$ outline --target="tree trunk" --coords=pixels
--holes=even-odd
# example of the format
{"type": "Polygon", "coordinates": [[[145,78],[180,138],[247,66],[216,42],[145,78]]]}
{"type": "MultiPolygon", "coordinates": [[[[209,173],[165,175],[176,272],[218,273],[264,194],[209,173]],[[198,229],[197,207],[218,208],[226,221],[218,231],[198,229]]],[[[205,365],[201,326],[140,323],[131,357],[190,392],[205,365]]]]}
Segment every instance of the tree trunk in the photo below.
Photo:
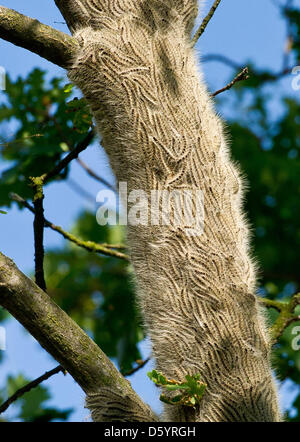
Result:
{"type": "MultiPolygon", "coordinates": [[[[128,225],[128,240],[136,277],[138,301],[143,311],[146,325],[152,344],[157,369],[167,377],[182,381],[186,375],[199,373],[207,388],[200,405],[193,408],[178,406],[166,406],[164,419],[174,421],[276,421],[280,419],[275,388],[271,372],[269,357],[270,345],[255,294],[255,266],[249,254],[249,230],[242,210],[243,184],[239,170],[230,158],[222,122],[217,116],[196,62],[196,57],[189,38],[196,13],[196,0],[165,0],[63,1],[56,0],[81,47],[69,72],[70,79],[82,90],[90,105],[104,146],[118,181],[127,183],[128,192],[140,190],[151,200],[151,191],[203,192],[205,217],[203,233],[199,225],[191,236],[185,225],[174,221],[169,225],[150,223],[158,215],[152,210],[148,219],[142,217],[140,225],[128,225]]],[[[101,407],[107,398],[100,395],[99,402],[88,403],[92,409],[98,409],[97,419],[101,420],[101,407]]],[[[167,210],[161,201],[157,207],[167,210]]]]}

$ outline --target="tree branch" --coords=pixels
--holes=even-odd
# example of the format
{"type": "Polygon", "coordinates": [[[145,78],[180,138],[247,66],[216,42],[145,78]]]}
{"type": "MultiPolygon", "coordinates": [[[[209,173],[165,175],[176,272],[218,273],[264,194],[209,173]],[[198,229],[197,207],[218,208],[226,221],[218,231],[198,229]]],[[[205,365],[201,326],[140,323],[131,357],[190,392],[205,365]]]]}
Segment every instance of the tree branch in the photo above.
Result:
{"type": "Polygon", "coordinates": [[[248,67],[245,67],[231,82],[221,89],[212,94],[211,93],[212,97],[214,97],[221,93],[222,93],[232,88],[236,83],[247,79],[250,78],[248,74],[249,74],[249,72],[248,67]]]}
{"type": "Polygon", "coordinates": [[[267,308],[273,308],[279,312],[281,312],[282,306],[282,301],[271,300],[267,298],[259,298],[260,303],[264,305],[267,308]]]}
{"type": "Polygon", "coordinates": [[[196,33],[195,34],[192,40],[192,46],[194,46],[197,42],[200,37],[204,32],[208,24],[212,18],[221,1],[222,0],[215,0],[213,5],[210,10],[207,16],[205,17],[196,33]]]}
{"type": "Polygon", "coordinates": [[[242,70],[242,65],[241,65],[228,57],[225,56],[221,54],[217,54],[211,53],[212,54],[207,54],[202,56],[201,59],[202,63],[213,62],[219,62],[224,64],[238,71],[238,70],[242,70]]]}
{"type": "Polygon", "coordinates": [[[124,250],[128,248],[127,247],[125,244],[120,244],[122,243],[116,244],[102,243],[101,245],[104,247],[108,247],[108,248],[124,250]]]}
{"type": "Polygon", "coordinates": [[[51,62],[64,68],[66,68],[70,65],[75,54],[79,47],[78,43],[75,39],[68,35],[51,27],[41,23],[37,20],[28,17],[4,6],[0,6],[0,38],[1,38],[37,54],[51,62]]]}
{"type": "Polygon", "coordinates": [[[80,142],[77,145],[74,149],[72,149],[70,153],[64,158],[50,171],[41,177],[43,180],[44,184],[52,178],[59,174],[71,161],[78,157],[78,156],[81,152],[87,148],[94,138],[95,134],[94,130],[90,130],[84,139],[80,142]]]}
{"type": "Polygon", "coordinates": [[[115,192],[117,192],[116,191],[115,187],[108,182],[108,181],[101,177],[97,174],[83,161],[79,158],[76,160],[80,165],[87,173],[90,176],[108,188],[115,192]]]}
{"type": "Polygon", "coordinates": [[[68,178],[66,181],[66,184],[78,195],[83,198],[92,203],[95,205],[95,196],[93,195],[84,188],[82,187],[75,181],[69,177],[68,178]]]}
{"type": "Polygon", "coordinates": [[[34,208],[34,237],[35,259],[35,279],[36,283],[42,290],[46,291],[46,284],[44,274],[44,246],[43,244],[45,223],[43,201],[44,197],[43,187],[47,181],[59,174],[72,160],[78,157],[79,153],[86,149],[93,139],[95,134],[92,129],[81,142],[64,158],[50,171],[39,177],[31,177],[32,184],[34,191],[34,196],[33,200],[34,208]]]}
{"type": "Polygon", "coordinates": [[[16,401],[25,394],[35,388],[39,385],[44,381],[48,379],[54,375],[59,373],[60,372],[65,372],[64,368],[60,365],[50,371],[47,372],[43,375],[19,389],[1,405],[0,406],[0,414],[7,410],[10,405],[14,402],[16,401]]]}
{"type": "MultiPolygon", "coordinates": [[[[274,73],[262,70],[251,70],[251,75],[255,77],[261,77],[261,84],[263,84],[279,80],[292,72],[292,66],[279,71],[274,73]]],[[[219,62],[224,64],[233,69],[238,70],[243,70],[242,66],[233,60],[221,54],[207,54],[202,57],[201,60],[203,63],[212,62],[219,62]]]]}
{"type": "Polygon", "coordinates": [[[35,260],[35,279],[36,283],[42,290],[46,291],[46,284],[44,274],[44,229],[45,223],[43,202],[44,198],[43,187],[43,181],[39,178],[31,178],[33,184],[34,192],[34,196],[33,200],[34,206],[34,224],[33,222],[34,230],[34,238],[35,260]]]}
{"type": "MultiPolygon", "coordinates": [[[[104,255],[126,260],[129,260],[129,257],[127,255],[112,249],[116,247],[109,246],[105,244],[104,245],[96,243],[92,241],[84,241],[78,238],[72,234],[63,230],[61,227],[55,225],[46,219],[44,219],[45,227],[48,227],[57,232],[61,234],[64,238],[89,251],[104,254],[104,255]]],[[[35,215],[35,210],[28,202],[18,195],[14,193],[11,193],[10,196],[13,200],[21,204],[28,209],[35,215]]]]}
{"type": "MultiPolygon", "coordinates": [[[[61,170],[71,161],[76,158],[76,160],[79,164],[87,173],[89,175],[93,178],[113,191],[116,192],[116,189],[107,181],[103,178],[98,175],[91,169],[87,166],[85,162],[78,157],[79,153],[80,153],[93,141],[95,134],[93,126],[92,129],[87,135],[85,139],[74,148],[73,149],[71,143],[67,140],[65,140],[69,149],[71,153],[66,157],[62,161],[52,172],[47,174],[54,176],[61,171],[57,172],[61,164],[61,170]],[[65,165],[62,165],[64,161],[65,165]],[[75,155],[76,151],[78,153],[75,155]]],[[[55,124],[56,123],[54,118],[53,120],[55,124]]],[[[49,177],[46,178],[49,179],[49,177]]]]}
{"type": "MultiPolygon", "coordinates": [[[[131,387],[130,383],[124,378],[105,354],[73,320],[51,300],[49,296],[44,292],[30,279],[20,272],[12,260],[0,253],[0,305],[10,313],[22,324],[47,352],[53,356],[71,375],[87,395],[100,395],[102,390],[114,392],[118,395],[119,400],[126,405],[126,414],[129,420],[133,415],[136,421],[157,421],[156,417],[150,409],[139,397],[131,387]]],[[[120,414],[120,410],[114,411],[120,414]]]]}
{"type": "Polygon", "coordinates": [[[272,341],[272,345],[276,344],[279,338],[287,327],[292,323],[300,320],[300,316],[295,314],[294,311],[297,306],[300,305],[300,293],[293,296],[288,302],[279,301],[275,301],[264,298],[260,298],[260,302],[267,308],[275,308],[279,313],[278,317],[272,326],[270,330],[272,341]]]}
{"type": "Polygon", "coordinates": [[[151,358],[149,357],[144,360],[140,361],[135,361],[137,362],[137,366],[132,369],[124,374],[125,378],[126,377],[130,376],[134,374],[142,368],[149,362],[151,358]]]}

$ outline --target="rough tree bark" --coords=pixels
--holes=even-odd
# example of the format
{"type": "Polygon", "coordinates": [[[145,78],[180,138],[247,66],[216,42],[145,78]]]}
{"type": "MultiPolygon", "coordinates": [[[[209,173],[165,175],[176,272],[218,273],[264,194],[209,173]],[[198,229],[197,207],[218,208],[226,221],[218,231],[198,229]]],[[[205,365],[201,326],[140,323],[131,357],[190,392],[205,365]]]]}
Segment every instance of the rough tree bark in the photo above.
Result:
{"type": "MultiPolygon", "coordinates": [[[[124,378],[109,359],[78,325],[52,301],[50,297],[37,286],[33,281],[22,274],[12,261],[0,253],[0,305],[13,315],[31,334],[71,375],[80,386],[86,394],[92,395],[97,393],[100,389],[109,392],[111,401],[110,413],[115,406],[113,393],[123,400],[126,407],[121,408],[122,414],[117,408],[117,420],[146,422],[158,419],[132,389],[129,382],[124,378]]],[[[103,419],[105,420],[105,409],[103,408],[103,419]]],[[[108,421],[112,418],[110,414],[108,421]]]]}
{"type": "MultiPolygon", "coordinates": [[[[239,171],[230,158],[222,123],[217,116],[198,67],[190,36],[197,10],[197,0],[55,0],[73,35],[62,50],[66,52],[66,63],[60,60],[60,66],[69,66],[69,78],[81,89],[89,103],[105,148],[118,181],[127,183],[128,191],[140,189],[151,199],[151,190],[196,192],[199,188],[204,194],[205,221],[203,234],[198,229],[198,235],[190,236],[183,225],[128,225],[128,236],[131,258],[136,274],[138,300],[144,313],[146,327],[152,342],[157,369],[169,378],[183,380],[185,375],[200,373],[203,381],[207,383],[207,389],[200,404],[192,408],[181,406],[166,406],[164,419],[174,421],[280,421],[277,397],[269,361],[270,344],[255,293],[255,266],[249,254],[248,229],[242,210],[243,185],[239,171]]],[[[95,420],[121,419],[127,404],[124,393],[100,384],[88,397],[87,402],[95,420]]]]}

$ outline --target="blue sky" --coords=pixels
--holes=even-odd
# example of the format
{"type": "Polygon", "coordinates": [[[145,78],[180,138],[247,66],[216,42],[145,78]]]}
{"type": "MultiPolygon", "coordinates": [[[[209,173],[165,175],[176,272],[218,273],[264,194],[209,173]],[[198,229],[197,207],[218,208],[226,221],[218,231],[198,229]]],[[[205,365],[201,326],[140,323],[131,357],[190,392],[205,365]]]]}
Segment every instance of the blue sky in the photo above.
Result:
{"type": "MultiPolygon", "coordinates": [[[[211,53],[223,54],[244,67],[250,59],[259,67],[280,70],[282,63],[282,53],[285,40],[285,26],[272,0],[224,0],[197,46],[197,52],[200,57],[211,53]]],[[[41,349],[39,345],[14,319],[7,323],[7,348],[4,362],[1,366],[0,383],[1,388],[8,373],[17,374],[21,372],[30,378],[34,378],[55,366],[55,362],[41,349]]],[[[18,211],[14,206],[7,215],[0,218],[0,250],[14,260],[21,270],[28,273],[33,267],[33,235],[31,214],[25,211],[18,211]]],[[[46,217],[66,229],[70,228],[77,214],[87,207],[95,211],[94,203],[88,202],[78,196],[67,183],[54,184],[47,187],[46,191],[45,206],[46,217]]],[[[0,40],[0,63],[14,80],[18,75],[25,76],[35,67],[46,70],[49,78],[56,76],[67,77],[62,69],[23,49],[0,40]]],[[[70,420],[84,420],[88,415],[88,411],[83,409],[84,395],[70,376],[60,374],[46,382],[54,396],[50,404],[63,408],[74,407],[75,411],[70,420]]],[[[2,0],[0,5],[10,7],[67,33],[66,27],[59,12],[51,0],[2,0]]],[[[223,87],[231,77],[232,71],[221,63],[206,63],[203,68],[209,88],[213,91],[223,87]]],[[[106,157],[102,149],[96,143],[80,156],[106,179],[113,183],[113,177],[110,171],[106,157]]],[[[152,367],[148,366],[130,379],[137,392],[158,411],[160,406],[155,389],[146,377],[146,372],[152,367]]],[[[101,186],[86,175],[74,161],[71,170],[71,178],[90,192],[95,198],[101,186]]],[[[48,248],[62,244],[62,239],[48,228],[45,232],[45,244],[48,248]]],[[[295,94],[291,87],[291,78],[287,78],[278,84],[276,95],[283,93],[295,94]]],[[[282,396],[282,402],[285,407],[290,404],[293,393],[285,386],[282,396]]],[[[145,357],[149,352],[149,344],[143,343],[142,348],[145,357]]],[[[222,109],[225,117],[231,115],[232,109],[222,109]]],[[[207,1],[203,13],[207,11],[212,1],[207,1]]],[[[13,407],[6,416],[14,416],[13,407]]],[[[7,167],[0,161],[0,171],[7,167]]],[[[296,0],[294,4],[300,6],[300,0],[296,0]]],[[[0,90],[0,102],[4,99],[0,90]]],[[[274,112],[281,111],[275,107],[274,112]]]]}

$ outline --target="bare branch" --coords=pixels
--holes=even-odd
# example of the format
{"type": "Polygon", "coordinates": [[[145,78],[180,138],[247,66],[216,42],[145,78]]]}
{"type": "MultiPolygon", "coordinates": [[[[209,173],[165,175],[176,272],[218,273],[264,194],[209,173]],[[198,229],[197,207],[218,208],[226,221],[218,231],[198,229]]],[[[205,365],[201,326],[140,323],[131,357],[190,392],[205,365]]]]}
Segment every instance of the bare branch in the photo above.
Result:
{"type": "Polygon", "coordinates": [[[83,161],[79,158],[77,158],[77,161],[80,165],[87,173],[89,175],[96,180],[108,188],[115,192],[117,192],[116,191],[115,187],[111,185],[108,181],[101,177],[97,174],[83,161]]]}
{"type": "Polygon", "coordinates": [[[236,70],[242,70],[242,65],[241,65],[228,57],[225,56],[221,54],[210,53],[210,54],[203,55],[201,58],[202,63],[213,62],[219,62],[224,64],[236,70]]]}
{"type": "MultiPolygon", "coordinates": [[[[263,70],[252,70],[252,75],[256,77],[261,77],[261,84],[263,84],[279,80],[292,72],[293,66],[285,68],[282,70],[272,73],[273,72],[267,72],[263,70]]],[[[243,69],[240,64],[221,54],[207,54],[200,58],[203,63],[210,62],[219,62],[224,64],[236,70],[241,70],[243,69]]]]}
{"type": "MultiPolygon", "coordinates": [[[[107,181],[94,172],[92,169],[87,166],[85,162],[78,157],[78,156],[93,140],[95,136],[95,131],[93,126],[92,129],[87,135],[85,139],[74,148],[70,142],[66,139],[64,139],[71,153],[60,162],[52,171],[47,174],[46,180],[47,180],[56,175],[70,162],[75,158],[79,164],[87,173],[89,175],[93,178],[113,191],[116,192],[116,189],[107,181]]],[[[62,136],[65,136],[62,130],[53,117],[51,118],[62,136]]]]}
{"type": "Polygon", "coordinates": [[[71,152],[64,158],[50,171],[46,174],[41,177],[43,181],[44,184],[52,178],[59,174],[71,161],[78,157],[78,156],[81,152],[87,148],[92,141],[95,135],[95,134],[94,130],[91,130],[81,142],[79,142],[75,148],[71,150],[71,152]]]}
{"type": "Polygon", "coordinates": [[[131,370],[125,373],[124,376],[127,377],[132,375],[138,371],[142,368],[149,362],[151,358],[149,357],[142,361],[137,361],[137,366],[131,370]]]}
{"type": "MultiPolygon", "coordinates": [[[[122,253],[112,249],[116,247],[99,244],[92,241],[84,241],[78,238],[74,235],[70,233],[65,231],[60,227],[55,225],[49,221],[45,219],[45,227],[48,227],[57,232],[61,234],[64,238],[89,251],[103,254],[104,255],[126,260],[130,260],[129,259],[128,255],[122,253]]],[[[28,202],[18,195],[14,193],[11,193],[10,196],[13,200],[23,205],[28,209],[35,215],[35,210],[28,202]]]]}
{"type": "Polygon", "coordinates": [[[92,203],[95,204],[95,196],[93,195],[84,188],[78,184],[79,183],[69,177],[68,178],[66,181],[66,184],[76,193],[83,198],[92,203]]]}
{"type": "Polygon", "coordinates": [[[232,88],[236,83],[247,79],[250,78],[249,73],[248,67],[246,67],[228,84],[226,86],[212,94],[211,93],[212,97],[214,97],[221,93],[226,91],[232,88]]]}
{"type": "Polygon", "coordinates": [[[192,46],[194,46],[197,42],[200,37],[204,32],[208,24],[212,18],[216,11],[221,1],[222,0],[215,0],[213,5],[210,10],[208,14],[204,19],[201,24],[199,28],[196,32],[192,40],[192,46]]]}
{"type": "Polygon", "coordinates": [[[37,20],[28,17],[4,6],[0,6],[0,38],[1,38],[37,54],[51,62],[65,68],[69,66],[75,54],[79,47],[79,43],[75,39],[68,35],[51,27],[41,23],[37,20]]]}
{"type": "MultiPolygon", "coordinates": [[[[102,351],[76,323],[62,310],[53,302],[51,298],[17,268],[13,261],[0,253],[0,305],[10,313],[20,322],[48,353],[52,355],[70,374],[88,396],[101,394],[102,389],[118,395],[118,399],[126,405],[126,414],[130,422],[130,416],[136,420],[149,422],[158,420],[152,412],[143,402],[131,387],[130,383],[125,379],[110,360],[102,351]]],[[[114,412],[120,414],[120,410],[114,412]]]]}
{"type": "Polygon", "coordinates": [[[59,373],[60,372],[66,373],[65,372],[64,368],[60,365],[50,371],[47,372],[43,375],[19,389],[1,405],[0,406],[0,414],[7,410],[9,406],[34,388],[35,388],[39,385],[44,381],[48,379],[54,375],[59,373]]]}
{"type": "Polygon", "coordinates": [[[114,244],[102,243],[102,246],[105,247],[106,247],[114,249],[118,249],[123,250],[127,249],[127,246],[123,244],[114,244]]]}

